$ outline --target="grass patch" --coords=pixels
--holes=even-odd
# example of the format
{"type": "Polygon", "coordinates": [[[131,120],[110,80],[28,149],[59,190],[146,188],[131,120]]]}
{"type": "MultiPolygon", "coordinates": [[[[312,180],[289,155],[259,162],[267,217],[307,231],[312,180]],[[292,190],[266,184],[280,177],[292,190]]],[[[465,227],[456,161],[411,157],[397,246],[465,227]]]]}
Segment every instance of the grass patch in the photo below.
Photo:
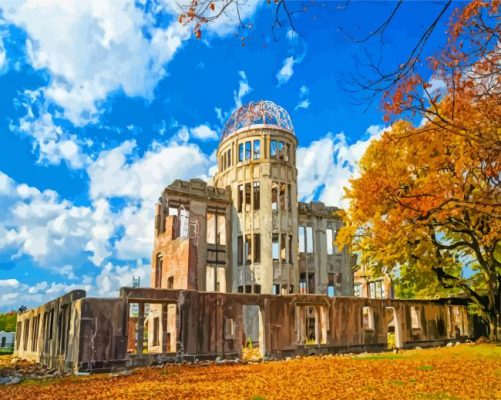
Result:
{"type": "Polygon", "coordinates": [[[417,367],[418,370],[423,371],[428,371],[433,370],[433,366],[429,365],[424,365],[417,367]]]}

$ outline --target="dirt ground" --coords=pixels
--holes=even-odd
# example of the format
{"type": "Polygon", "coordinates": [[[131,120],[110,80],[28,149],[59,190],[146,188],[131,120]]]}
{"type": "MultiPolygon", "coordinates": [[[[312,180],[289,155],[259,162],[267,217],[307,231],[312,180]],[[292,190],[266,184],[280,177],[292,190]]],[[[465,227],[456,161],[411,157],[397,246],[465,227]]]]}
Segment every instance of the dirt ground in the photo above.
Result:
{"type": "MultiPolygon", "coordinates": [[[[0,386],[0,399],[190,399],[412,399],[501,399],[501,345],[487,344],[462,344],[447,348],[403,351],[397,354],[393,353],[315,357],[251,364],[225,365],[173,365],[138,369],[126,376],[112,376],[108,374],[99,374],[88,376],[73,376],[45,379],[27,379],[16,385],[0,386]]],[[[12,368],[9,357],[1,356],[0,361],[0,373],[7,368],[12,368]]],[[[25,363],[23,368],[30,369],[25,363]]]]}

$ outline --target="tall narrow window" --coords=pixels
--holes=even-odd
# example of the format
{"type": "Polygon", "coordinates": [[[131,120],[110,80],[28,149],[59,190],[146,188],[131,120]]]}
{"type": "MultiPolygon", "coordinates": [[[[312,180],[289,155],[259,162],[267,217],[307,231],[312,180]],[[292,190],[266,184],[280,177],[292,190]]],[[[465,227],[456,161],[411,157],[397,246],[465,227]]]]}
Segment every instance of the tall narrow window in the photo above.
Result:
{"type": "Polygon", "coordinates": [[[174,277],[172,276],[170,276],[167,281],[167,288],[169,289],[173,289],[174,287],[174,277]]]}
{"type": "Polygon", "coordinates": [[[216,244],[216,216],[217,215],[212,212],[207,212],[207,243],[210,244],[216,244]]]}
{"type": "Polygon", "coordinates": [[[281,209],[282,211],[286,211],[286,203],[287,205],[286,196],[286,184],[284,183],[280,183],[280,203],[281,209]]]}
{"type": "Polygon", "coordinates": [[[333,230],[331,229],[327,229],[326,232],[326,237],[327,253],[328,255],[332,255],[333,253],[333,230]]]}
{"type": "Polygon", "coordinates": [[[254,140],[253,143],[253,159],[260,159],[261,157],[261,153],[260,140],[254,140]]]}
{"type": "Polygon", "coordinates": [[[222,245],[226,245],[226,219],[224,214],[218,214],[217,217],[217,234],[216,241],[217,239],[217,244],[222,245]]]}
{"type": "Polygon", "coordinates": [[[287,262],[286,251],[286,234],[284,233],[282,233],[280,237],[280,257],[282,261],[282,263],[286,263],[287,262]]]}
{"type": "Polygon", "coordinates": [[[277,143],[277,147],[278,159],[283,160],[285,159],[284,148],[284,142],[280,141],[278,142],[277,143]]]}
{"type": "Polygon", "coordinates": [[[287,198],[288,210],[291,211],[292,211],[292,199],[291,184],[288,184],[287,187],[287,198]]]}
{"type": "Polygon", "coordinates": [[[260,234],[254,234],[254,245],[253,243],[254,251],[254,262],[256,263],[260,262],[261,251],[260,240],[260,234]]]}
{"type": "Polygon", "coordinates": [[[327,295],[330,297],[334,297],[335,295],[335,287],[334,282],[335,278],[334,277],[334,273],[328,273],[328,280],[327,295]]]}
{"type": "Polygon", "coordinates": [[[241,143],[239,145],[239,160],[238,158],[239,162],[245,161],[244,160],[244,145],[245,144],[241,143]]]}
{"type": "Polygon", "coordinates": [[[414,329],[419,329],[421,328],[420,317],[420,310],[416,307],[412,306],[410,309],[411,313],[411,328],[414,329]]]}
{"type": "Polygon", "coordinates": [[[271,141],[270,142],[270,158],[277,158],[277,141],[273,140],[271,141]]]}
{"type": "Polygon", "coordinates": [[[313,254],[313,231],[312,227],[306,227],[306,252],[311,254],[312,252],[313,254]]]}
{"type": "Polygon", "coordinates": [[[305,252],[305,227],[303,226],[299,226],[298,233],[298,244],[300,254],[305,252]]]}
{"type": "Polygon", "coordinates": [[[157,317],[156,316],[153,320],[153,346],[159,346],[159,318],[157,317]]]}
{"type": "Polygon", "coordinates": [[[289,235],[289,262],[290,264],[294,264],[293,259],[293,236],[291,235],[289,235]]]}
{"type": "Polygon", "coordinates": [[[246,264],[251,264],[252,258],[252,235],[249,234],[245,236],[245,258],[246,264]]]}
{"type": "Polygon", "coordinates": [[[272,239],[272,256],[273,260],[277,260],[278,262],[279,256],[279,235],[277,234],[273,234],[272,239]]]}
{"type": "Polygon", "coordinates": [[[253,185],[253,209],[255,210],[259,210],[260,208],[260,182],[254,182],[253,185]]]}
{"type": "Polygon", "coordinates": [[[272,182],[272,210],[274,210],[274,211],[278,209],[278,186],[277,182],[272,182]]]}
{"type": "Polygon", "coordinates": [[[231,155],[231,150],[230,148],[227,152],[228,166],[229,168],[232,164],[231,155]]]}
{"type": "Polygon", "coordinates": [[[251,183],[246,183],[245,186],[245,209],[246,211],[250,211],[251,209],[251,183]]]}
{"type": "Polygon", "coordinates": [[[246,143],[245,141],[245,160],[250,160],[251,158],[251,141],[247,141],[246,143]]]}
{"type": "Polygon", "coordinates": [[[290,152],[290,145],[291,144],[287,143],[285,145],[285,161],[289,161],[291,159],[290,152]]]}
{"type": "Polygon", "coordinates": [[[160,288],[161,286],[162,272],[163,261],[163,258],[161,254],[157,254],[156,259],[155,278],[155,286],[156,288],[160,288]]]}
{"type": "Polygon", "coordinates": [[[238,188],[238,212],[242,212],[243,206],[243,185],[239,185],[238,188]]]}
{"type": "Polygon", "coordinates": [[[238,241],[237,239],[238,244],[237,253],[238,264],[241,265],[243,264],[243,236],[238,236],[238,241]]]}

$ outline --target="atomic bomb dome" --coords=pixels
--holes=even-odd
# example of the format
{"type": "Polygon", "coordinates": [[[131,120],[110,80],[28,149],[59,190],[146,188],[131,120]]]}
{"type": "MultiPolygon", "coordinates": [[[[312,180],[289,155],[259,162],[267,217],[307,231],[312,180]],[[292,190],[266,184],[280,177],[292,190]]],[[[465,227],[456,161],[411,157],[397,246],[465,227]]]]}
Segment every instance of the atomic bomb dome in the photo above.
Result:
{"type": "Polygon", "coordinates": [[[255,102],[251,102],[238,108],[229,118],[225,126],[221,139],[223,141],[237,131],[241,129],[255,125],[263,125],[274,126],[288,131],[292,134],[294,134],[294,130],[291,119],[288,113],[285,109],[271,101],[263,100],[255,102]]]}

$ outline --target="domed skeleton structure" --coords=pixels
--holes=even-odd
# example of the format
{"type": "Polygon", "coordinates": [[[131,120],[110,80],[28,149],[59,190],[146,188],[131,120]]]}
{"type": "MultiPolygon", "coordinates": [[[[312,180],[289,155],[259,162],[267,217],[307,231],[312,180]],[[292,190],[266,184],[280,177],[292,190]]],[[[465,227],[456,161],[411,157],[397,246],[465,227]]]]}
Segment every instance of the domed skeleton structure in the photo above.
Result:
{"type": "Polygon", "coordinates": [[[292,122],[288,113],[285,109],[271,101],[263,100],[255,102],[251,102],[239,108],[231,115],[226,124],[220,141],[223,141],[237,131],[241,129],[256,125],[265,125],[277,127],[286,130],[293,134],[294,130],[292,122]]]}

